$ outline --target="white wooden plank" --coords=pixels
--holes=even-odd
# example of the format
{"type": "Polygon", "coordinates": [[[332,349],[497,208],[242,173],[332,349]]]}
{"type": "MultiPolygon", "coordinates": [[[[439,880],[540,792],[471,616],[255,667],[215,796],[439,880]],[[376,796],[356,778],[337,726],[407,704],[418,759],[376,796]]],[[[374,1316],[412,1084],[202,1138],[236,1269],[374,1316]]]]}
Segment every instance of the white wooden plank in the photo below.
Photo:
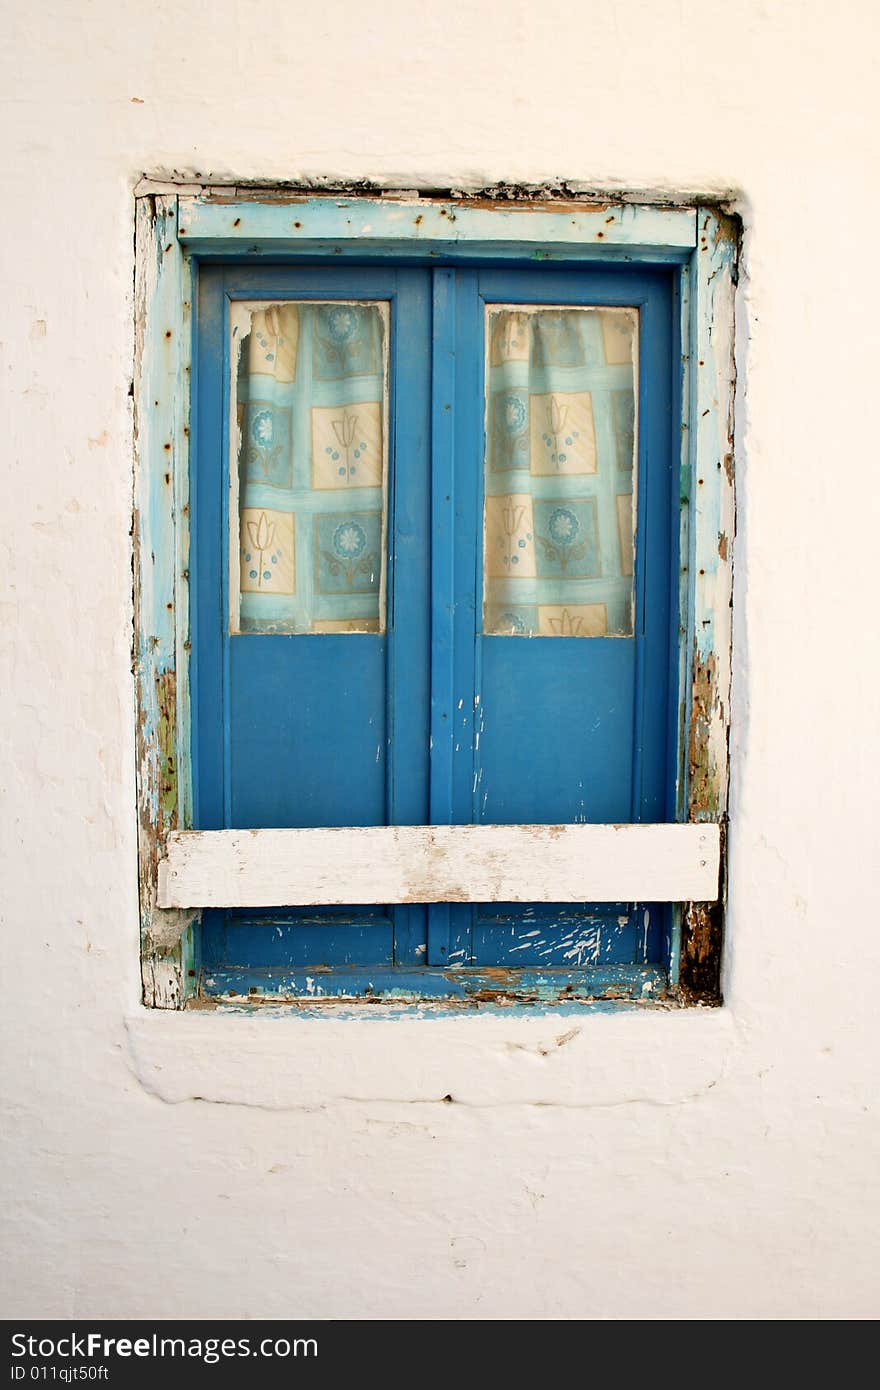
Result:
{"type": "Polygon", "coordinates": [[[164,907],[252,907],[432,902],[543,901],[712,901],[717,898],[719,874],[719,827],[711,823],[676,825],[646,825],[454,826],[276,829],[172,832],[165,841],[166,858],[159,863],[159,904],[164,907]]]}

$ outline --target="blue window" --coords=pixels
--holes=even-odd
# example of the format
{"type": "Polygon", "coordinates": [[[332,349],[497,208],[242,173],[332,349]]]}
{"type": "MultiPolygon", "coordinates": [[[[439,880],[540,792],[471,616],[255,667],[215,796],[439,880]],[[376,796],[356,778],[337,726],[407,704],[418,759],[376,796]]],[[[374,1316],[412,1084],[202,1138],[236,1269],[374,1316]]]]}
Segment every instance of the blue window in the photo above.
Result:
{"type": "MultiPolygon", "coordinates": [[[[190,481],[193,825],[200,830],[333,826],[662,822],[676,820],[679,653],[680,268],[618,261],[609,265],[532,266],[514,263],[287,265],[203,264],[198,276],[190,481]]],[[[673,938],[670,904],[537,902],[205,910],[196,965],[204,994],[414,993],[424,995],[501,993],[528,998],[551,986],[555,997],[661,990],[673,938]]]]}

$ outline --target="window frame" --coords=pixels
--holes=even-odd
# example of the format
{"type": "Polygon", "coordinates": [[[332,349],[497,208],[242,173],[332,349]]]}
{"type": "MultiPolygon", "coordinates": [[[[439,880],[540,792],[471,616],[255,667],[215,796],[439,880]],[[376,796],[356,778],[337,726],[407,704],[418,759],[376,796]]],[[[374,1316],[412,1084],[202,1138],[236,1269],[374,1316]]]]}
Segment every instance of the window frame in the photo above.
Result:
{"type": "MultiPolygon", "coordinates": [[[[681,394],[679,653],[677,679],[676,820],[725,825],[727,806],[734,479],[733,474],[733,322],[739,227],[734,218],[713,206],[658,206],[567,199],[517,204],[437,197],[342,196],[268,192],[237,198],[233,190],[174,191],[166,186],[136,193],[136,323],[134,572],[140,886],[143,998],[148,1007],[181,1008],[197,989],[196,912],[157,906],[157,871],[167,833],[192,824],[189,663],[189,436],[194,290],[200,262],[223,259],[377,260],[388,258],[468,263],[634,261],[672,266],[679,277],[682,353],[681,394]]],[[[717,902],[675,905],[668,986],[680,1002],[718,1001],[723,902],[723,888],[717,902]]]]}

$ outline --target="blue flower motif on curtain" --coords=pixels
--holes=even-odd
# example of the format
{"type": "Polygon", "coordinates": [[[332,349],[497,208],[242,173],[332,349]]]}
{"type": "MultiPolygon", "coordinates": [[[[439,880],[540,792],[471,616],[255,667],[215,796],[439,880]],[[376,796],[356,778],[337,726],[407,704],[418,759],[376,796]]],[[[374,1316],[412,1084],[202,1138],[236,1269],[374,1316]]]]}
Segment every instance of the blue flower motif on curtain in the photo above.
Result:
{"type": "Polygon", "coordinates": [[[494,416],[491,434],[493,468],[499,470],[521,467],[528,459],[530,445],[529,440],[529,397],[526,391],[500,391],[491,396],[494,416]]]}
{"type": "Polygon", "coordinates": [[[291,411],[270,401],[250,400],[244,411],[242,454],[246,476],[249,481],[261,482],[282,488],[289,488],[292,484],[291,411]]]}
{"type": "Polygon", "coordinates": [[[313,370],[316,378],[328,380],[341,380],[357,376],[377,376],[381,369],[381,324],[377,315],[371,307],[345,303],[320,305],[315,312],[313,342],[314,347],[313,370]]]}
{"type": "Polygon", "coordinates": [[[537,542],[537,577],[559,576],[593,578],[600,574],[595,499],[571,499],[564,502],[534,500],[534,518],[537,542]]]}
{"type": "Polygon", "coordinates": [[[321,594],[357,593],[378,595],[380,578],[381,516],[379,512],[322,513],[315,517],[315,545],[316,589],[321,594]]]}

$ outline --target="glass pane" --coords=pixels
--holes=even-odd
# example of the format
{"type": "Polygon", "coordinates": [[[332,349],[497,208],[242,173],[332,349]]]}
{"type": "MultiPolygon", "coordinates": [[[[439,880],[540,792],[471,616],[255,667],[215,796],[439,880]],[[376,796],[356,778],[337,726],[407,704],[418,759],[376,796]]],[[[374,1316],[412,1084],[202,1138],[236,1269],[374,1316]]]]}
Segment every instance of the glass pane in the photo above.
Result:
{"type": "Polygon", "coordinates": [[[289,302],[231,305],[232,343],[230,509],[230,536],[230,625],[233,632],[290,633],[377,633],[385,630],[385,555],[387,474],[387,387],[388,304],[361,301],[289,302]]]}
{"type": "Polygon", "coordinates": [[[633,631],[633,580],[638,340],[638,310],[623,308],[564,308],[497,305],[487,308],[483,631],[488,634],[523,636],[631,636],[633,631]]]}

